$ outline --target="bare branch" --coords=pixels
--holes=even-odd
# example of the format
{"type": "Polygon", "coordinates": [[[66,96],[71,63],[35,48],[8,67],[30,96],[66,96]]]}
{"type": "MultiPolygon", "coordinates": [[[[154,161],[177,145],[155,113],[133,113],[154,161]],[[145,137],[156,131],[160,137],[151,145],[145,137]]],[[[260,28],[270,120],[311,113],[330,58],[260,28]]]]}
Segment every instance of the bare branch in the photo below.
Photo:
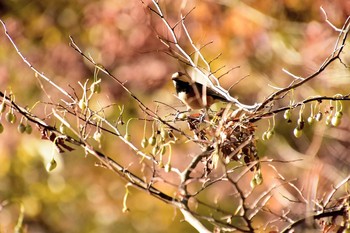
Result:
{"type": "Polygon", "coordinates": [[[312,74],[305,78],[300,77],[300,78],[294,80],[289,86],[278,91],[272,94],[258,107],[256,111],[262,110],[266,105],[273,101],[277,99],[280,95],[285,93],[292,89],[295,89],[299,87],[305,83],[313,79],[323,72],[328,66],[336,60],[339,59],[345,45],[345,42],[349,33],[350,29],[350,17],[349,17],[344,24],[342,31],[340,32],[337,40],[335,44],[334,49],[331,55],[328,56],[318,70],[312,74]],[[341,42],[341,44],[340,45],[337,43],[341,42]],[[297,82],[294,82],[298,80],[301,80],[297,82]]]}
{"type": "Polygon", "coordinates": [[[62,88],[56,84],[50,79],[41,72],[38,71],[23,55],[18,48],[15,43],[12,39],[7,30],[5,23],[1,20],[0,21],[4,29],[5,33],[5,34],[15,49],[17,53],[26,65],[28,65],[30,69],[32,69],[35,73],[37,75],[46,81],[53,86],[63,94],[69,98],[73,101],[75,101],[73,97],[67,92],[62,88]]]}

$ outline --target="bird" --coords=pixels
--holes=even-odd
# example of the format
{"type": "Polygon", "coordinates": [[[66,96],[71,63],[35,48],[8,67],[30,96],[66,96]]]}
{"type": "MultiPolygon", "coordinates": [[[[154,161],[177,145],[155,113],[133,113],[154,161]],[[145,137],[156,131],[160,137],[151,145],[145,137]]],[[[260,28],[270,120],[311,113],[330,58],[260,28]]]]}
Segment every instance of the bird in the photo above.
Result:
{"type": "Polygon", "coordinates": [[[228,100],[222,95],[215,91],[211,88],[195,81],[194,81],[184,73],[180,72],[177,72],[172,75],[172,79],[176,92],[178,98],[186,105],[188,109],[195,110],[200,109],[204,109],[209,107],[216,102],[220,101],[223,102],[228,102],[228,100]]]}

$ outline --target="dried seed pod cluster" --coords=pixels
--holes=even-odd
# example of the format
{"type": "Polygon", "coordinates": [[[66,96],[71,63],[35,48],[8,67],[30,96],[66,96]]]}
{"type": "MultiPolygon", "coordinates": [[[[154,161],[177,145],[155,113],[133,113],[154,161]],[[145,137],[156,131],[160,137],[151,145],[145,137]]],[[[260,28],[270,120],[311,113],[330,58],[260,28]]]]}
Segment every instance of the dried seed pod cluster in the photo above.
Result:
{"type": "Polygon", "coordinates": [[[242,162],[248,166],[251,166],[251,171],[256,171],[260,170],[259,159],[256,144],[255,131],[255,127],[244,115],[240,116],[241,112],[240,112],[230,110],[224,113],[219,111],[208,123],[198,118],[188,118],[188,124],[190,129],[199,141],[203,141],[203,145],[211,147],[213,151],[211,155],[204,159],[203,163],[206,167],[207,175],[216,167],[221,157],[224,163],[227,164],[233,161],[237,161],[242,162]]]}
{"type": "Polygon", "coordinates": [[[226,164],[232,161],[238,161],[242,159],[247,166],[257,163],[251,168],[252,171],[259,170],[259,160],[258,153],[256,145],[255,132],[255,126],[251,122],[239,120],[235,115],[228,117],[226,121],[224,121],[220,130],[220,136],[218,142],[219,151],[221,152],[226,164]]]}
{"type": "Polygon", "coordinates": [[[171,146],[177,139],[169,128],[169,127],[160,122],[154,120],[152,123],[152,132],[151,136],[147,138],[146,135],[147,122],[145,119],[144,126],[143,136],[140,143],[142,148],[145,153],[150,153],[154,158],[158,157],[158,167],[164,168],[165,172],[171,172],[171,157],[172,155],[171,150],[171,146]],[[168,160],[165,164],[163,157],[168,152],[168,160]]]}
{"type": "MultiPolygon", "coordinates": [[[[0,105],[0,134],[4,131],[4,127],[1,121],[3,117],[4,114],[5,116],[5,120],[10,123],[14,125],[17,121],[17,117],[15,113],[14,107],[12,105],[12,101],[14,101],[14,96],[11,92],[10,94],[10,99],[11,105],[9,105],[9,109],[8,109],[7,113],[5,113],[7,106],[5,103],[5,98],[4,96],[0,105]]],[[[19,124],[18,123],[17,129],[19,133],[24,133],[31,134],[32,132],[32,126],[29,124],[27,119],[23,117],[22,117],[19,124]]]]}
{"type": "MultiPolygon", "coordinates": [[[[321,122],[325,117],[325,125],[332,126],[336,127],[340,125],[343,116],[342,95],[338,94],[333,97],[336,98],[340,98],[335,100],[330,100],[329,106],[325,107],[322,111],[321,106],[321,102],[317,102],[314,106],[313,104],[310,105],[311,109],[310,114],[307,118],[308,125],[313,125],[314,123],[321,122]],[[335,101],[335,107],[333,104],[335,101]]],[[[302,136],[304,127],[306,126],[303,114],[305,106],[306,105],[302,105],[299,111],[297,123],[293,131],[294,137],[298,138],[302,136]]],[[[288,124],[292,122],[292,108],[290,108],[285,111],[283,117],[287,120],[288,124]]]]}

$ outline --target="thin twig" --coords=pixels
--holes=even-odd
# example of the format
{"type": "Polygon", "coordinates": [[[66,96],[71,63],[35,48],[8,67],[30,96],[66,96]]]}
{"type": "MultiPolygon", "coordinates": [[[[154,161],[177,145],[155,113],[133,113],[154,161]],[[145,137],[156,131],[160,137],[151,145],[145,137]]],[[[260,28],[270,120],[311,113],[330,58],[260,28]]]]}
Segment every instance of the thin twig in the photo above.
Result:
{"type": "Polygon", "coordinates": [[[67,92],[62,88],[55,83],[50,79],[36,69],[24,56],[20,51],[15,43],[11,37],[6,27],[5,23],[1,20],[0,21],[4,29],[5,33],[5,34],[15,49],[17,53],[26,65],[28,65],[30,69],[32,69],[35,73],[36,74],[49,83],[53,86],[63,94],[69,98],[73,101],[75,101],[74,97],[73,97],[67,92]]]}

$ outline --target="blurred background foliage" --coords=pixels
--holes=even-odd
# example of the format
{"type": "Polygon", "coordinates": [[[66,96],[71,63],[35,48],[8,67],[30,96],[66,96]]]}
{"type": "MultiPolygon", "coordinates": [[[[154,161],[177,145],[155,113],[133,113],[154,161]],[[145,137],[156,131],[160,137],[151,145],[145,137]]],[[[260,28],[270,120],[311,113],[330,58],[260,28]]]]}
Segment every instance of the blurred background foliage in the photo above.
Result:
{"type": "MultiPolygon", "coordinates": [[[[154,100],[158,100],[174,106],[182,106],[173,95],[174,91],[170,82],[170,74],[182,68],[175,60],[161,52],[164,48],[157,38],[156,34],[169,35],[158,18],[149,12],[140,1],[102,0],[60,0],[56,1],[26,0],[0,1],[0,14],[14,40],[25,57],[38,69],[64,88],[81,96],[82,91],[78,83],[93,78],[93,67],[69,46],[69,34],[73,37],[83,51],[90,54],[95,61],[102,64],[121,80],[148,105],[155,107],[154,100]]],[[[196,232],[186,223],[181,221],[182,217],[175,209],[133,188],[127,201],[130,212],[122,213],[125,184],[118,176],[94,165],[95,160],[78,149],[69,153],[57,154],[51,143],[41,140],[39,132],[34,130],[32,135],[22,135],[17,132],[16,126],[5,124],[5,130],[0,137],[0,201],[10,202],[0,210],[0,232],[8,232],[15,227],[21,203],[25,206],[25,222],[28,232],[196,232]],[[50,173],[46,173],[45,166],[53,156],[58,162],[58,168],[50,173]]],[[[232,95],[249,104],[261,101],[274,90],[271,86],[284,87],[292,81],[291,77],[282,72],[282,67],[299,76],[305,76],[315,71],[332,50],[338,34],[325,22],[319,6],[324,8],[333,24],[340,27],[350,13],[350,1],[296,0],[233,1],[229,0],[207,1],[160,1],[170,22],[174,23],[178,20],[181,7],[185,5],[183,13],[195,8],[188,18],[186,24],[196,44],[203,45],[212,41],[202,52],[209,60],[222,53],[218,60],[213,63],[213,70],[225,65],[227,69],[240,66],[219,80],[227,88],[244,77],[249,76],[232,88],[232,95]]],[[[287,178],[299,178],[299,184],[315,196],[312,190],[316,187],[321,193],[330,189],[330,185],[342,179],[349,171],[349,104],[344,103],[344,118],[340,128],[329,128],[321,124],[308,130],[302,140],[292,138],[293,125],[285,123],[281,116],[277,116],[276,135],[273,140],[259,145],[261,157],[289,160],[303,158],[302,162],[277,166],[282,173],[287,170],[287,178]],[[310,184],[310,177],[319,177],[316,182],[310,184]]],[[[43,117],[51,111],[51,106],[36,102],[60,102],[62,97],[55,89],[45,83],[42,90],[41,83],[19,57],[3,33],[0,33],[0,90],[12,91],[18,103],[32,107],[34,113],[43,117]]],[[[296,100],[310,96],[341,93],[349,94],[349,70],[340,65],[334,65],[314,81],[295,93],[296,100]]],[[[114,103],[126,106],[126,118],[141,116],[137,107],[116,83],[102,75],[102,93],[98,98],[98,106],[114,103]]],[[[101,150],[128,164],[134,160],[126,156],[130,151],[114,139],[105,138],[101,150]]],[[[185,144],[174,151],[173,162],[178,165],[196,151],[185,144]]],[[[143,122],[132,124],[131,135],[138,140],[142,140],[143,122]]],[[[183,45],[190,50],[190,45],[184,39],[183,32],[178,30],[183,45]]],[[[258,124],[260,134],[267,128],[267,121],[258,124]]],[[[350,54],[344,54],[344,63],[350,64],[350,54]]],[[[116,115],[115,111],[108,111],[108,115],[112,120],[116,115]]],[[[269,183],[269,170],[262,174],[269,183]]],[[[284,104],[291,100],[286,97],[284,104]]]]}

